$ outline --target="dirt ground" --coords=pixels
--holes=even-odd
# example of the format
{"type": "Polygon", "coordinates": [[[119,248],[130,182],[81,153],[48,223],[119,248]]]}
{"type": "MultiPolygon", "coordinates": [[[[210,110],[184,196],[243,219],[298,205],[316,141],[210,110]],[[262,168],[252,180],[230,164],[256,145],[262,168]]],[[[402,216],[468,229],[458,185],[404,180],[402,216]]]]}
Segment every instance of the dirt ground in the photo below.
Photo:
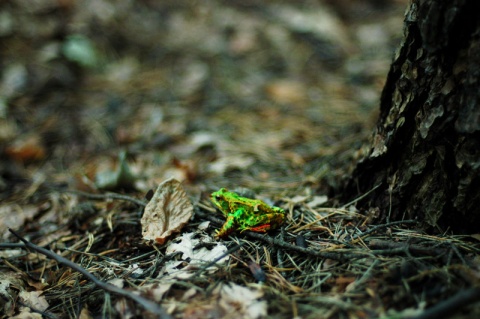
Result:
{"type": "MultiPolygon", "coordinates": [[[[375,208],[359,212],[354,203],[339,203],[335,198],[336,189],[352,170],[375,125],[381,91],[396,47],[400,44],[406,0],[242,1],[17,0],[0,2],[0,235],[0,318],[149,318],[411,318],[478,283],[478,238],[424,234],[412,220],[377,226],[375,208]],[[228,237],[214,237],[226,219],[209,199],[210,193],[225,187],[244,197],[260,199],[285,211],[281,224],[264,234],[251,221],[248,230],[234,229],[228,237]],[[9,229],[30,243],[29,250],[9,229]],[[100,284],[82,272],[81,268],[99,280],[100,284]],[[162,225],[146,231],[160,219],[162,225]],[[168,235],[155,233],[163,227],[168,235]],[[39,247],[54,253],[46,256],[39,247]]],[[[243,201],[237,206],[253,216],[259,210],[243,201]]],[[[478,313],[479,306],[464,307],[465,318],[478,313]]]]}

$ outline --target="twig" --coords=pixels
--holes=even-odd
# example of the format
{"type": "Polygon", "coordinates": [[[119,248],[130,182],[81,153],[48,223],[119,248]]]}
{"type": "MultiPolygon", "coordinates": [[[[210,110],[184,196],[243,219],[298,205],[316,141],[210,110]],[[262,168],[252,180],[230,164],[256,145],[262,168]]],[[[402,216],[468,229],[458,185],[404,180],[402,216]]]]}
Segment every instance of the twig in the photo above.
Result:
{"type": "Polygon", "coordinates": [[[11,229],[9,230],[12,234],[24,243],[25,247],[29,248],[50,258],[82,274],[100,288],[109,292],[123,296],[131,299],[143,306],[148,311],[156,315],[163,319],[172,319],[172,317],[162,309],[159,305],[152,301],[128,291],[108,283],[103,282],[85,269],[69,260],[51,251],[36,245],[28,241],[11,229]]]}
{"type": "MultiPolygon", "coordinates": [[[[324,252],[308,248],[304,248],[299,246],[293,245],[283,240],[274,238],[266,234],[262,234],[250,231],[243,231],[242,233],[249,237],[271,244],[275,246],[320,258],[326,258],[343,262],[349,260],[375,255],[391,255],[406,252],[404,247],[388,250],[383,250],[357,251],[350,253],[342,251],[334,251],[324,252]]],[[[405,220],[403,221],[399,221],[378,225],[367,231],[361,234],[359,234],[354,238],[351,241],[376,231],[382,228],[388,227],[401,224],[407,224],[418,223],[414,220],[405,220]]],[[[204,213],[200,210],[196,210],[195,215],[196,215],[214,222],[221,224],[222,222],[220,219],[204,213]]]]}
{"type": "MultiPolygon", "coordinates": [[[[354,256],[358,258],[358,255],[354,254],[349,254],[339,253],[321,252],[311,249],[304,248],[290,244],[284,241],[275,239],[271,237],[266,234],[261,234],[250,231],[243,231],[242,234],[244,234],[248,237],[254,238],[273,245],[287,249],[293,250],[302,253],[308,254],[316,257],[327,258],[343,261],[354,256]]],[[[216,223],[220,224],[222,223],[221,219],[217,218],[205,213],[200,210],[196,210],[195,215],[207,219],[216,223]]]]}
{"type": "MultiPolygon", "coordinates": [[[[343,251],[334,251],[324,252],[308,248],[304,248],[299,246],[293,245],[280,239],[276,239],[266,234],[262,234],[250,231],[243,231],[242,234],[244,234],[248,237],[256,239],[270,244],[275,246],[305,254],[315,257],[326,258],[343,262],[348,260],[360,258],[374,255],[395,254],[403,252],[404,249],[393,250],[367,251],[357,251],[350,253],[343,251]]],[[[204,213],[198,209],[195,214],[201,217],[221,224],[221,220],[217,218],[204,213]]],[[[403,221],[401,222],[393,222],[389,224],[379,225],[367,233],[369,233],[377,230],[380,228],[403,223],[412,223],[417,221],[403,221]]],[[[359,236],[359,237],[366,233],[366,232],[359,236]]]]}
{"type": "Polygon", "coordinates": [[[404,220],[402,221],[396,221],[384,224],[376,225],[370,229],[366,231],[356,235],[352,237],[352,239],[348,242],[352,242],[355,240],[359,238],[375,232],[382,228],[384,228],[398,225],[405,224],[415,224],[418,222],[415,220],[404,220]]]}
{"type": "Polygon", "coordinates": [[[322,258],[326,258],[339,261],[345,261],[351,259],[364,257],[370,255],[370,252],[347,253],[343,252],[324,252],[312,249],[296,246],[282,240],[276,239],[272,237],[265,234],[262,234],[249,231],[245,231],[246,236],[286,249],[292,250],[298,252],[312,256],[322,258]]]}
{"type": "Polygon", "coordinates": [[[433,256],[437,257],[445,255],[448,251],[444,249],[434,249],[415,244],[411,244],[403,242],[395,242],[376,239],[370,241],[368,246],[371,248],[376,248],[396,250],[399,249],[410,252],[415,255],[420,255],[433,256]]]}
{"type": "Polygon", "coordinates": [[[460,291],[452,297],[444,301],[438,303],[432,307],[426,310],[421,314],[410,319],[430,319],[445,318],[449,317],[456,312],[463,309],[469,304],[480,300],[480,288],[472,288],[465,290],[460,291]]]}

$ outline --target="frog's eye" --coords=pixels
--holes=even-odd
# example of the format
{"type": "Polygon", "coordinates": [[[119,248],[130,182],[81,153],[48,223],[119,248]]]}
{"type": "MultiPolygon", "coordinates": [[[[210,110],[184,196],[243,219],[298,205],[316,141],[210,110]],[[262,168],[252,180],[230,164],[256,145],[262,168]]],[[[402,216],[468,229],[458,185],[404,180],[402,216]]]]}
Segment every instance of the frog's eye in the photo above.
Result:
{"type": "Polygon", "coordinates": [[[217,195],[215,197],[216,200],[220,200],[223,198],[221,196],[217,195]]]}

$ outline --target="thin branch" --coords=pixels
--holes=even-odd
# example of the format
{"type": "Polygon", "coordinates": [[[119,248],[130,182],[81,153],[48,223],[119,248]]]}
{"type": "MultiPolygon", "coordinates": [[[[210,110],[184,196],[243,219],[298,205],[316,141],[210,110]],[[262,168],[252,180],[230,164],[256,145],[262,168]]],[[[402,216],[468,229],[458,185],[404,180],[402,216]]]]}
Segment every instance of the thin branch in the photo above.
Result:
{"type": "Polygon", "coordinates": [[[133,300],[144,307],[148,311],[156,315],[163,319],[172,319],[172,317],[161,308],[157,303],[135,294],[129,291],[101,281],[85,269],[69,260],[51,251],[36,245],[28,241],[11,229],[9,230],[12,234],[24,243],[25,247],[29,248],[50,258],[82,274],[100,288],[104,290],[133,300]]]}
{"type": "Polygon", "coordinates": [[[374,239],[369,242],[368,247],[375,249],[388,249],[396,250],[398,249],[402,250],[407,251],[415,255],[440,257],[443,256],[447,253],[447,249],[434,249],[430,247],[426,247],[419,245],[415,244],[411,244],[404,242],[397,242],[374,239]]]}
{"type": "Polygon", "coordinates": [[[396,221],[384,224],[376,225],[370,229],[360,234],[357,234],[354,236],[352,238],[349,242],[352,242],[357,239],[365,236],[375,232],[383,228],[390,227],[403,224],[415,224],[419,222],[415,220],[404,220],[402,221],[396,221]]]}
{"type": "MultiPolygon", "coordinates": [[[[283,240],[274,238],[266,234],[262,234],[250,231],[244,231],[241,233],[248,237],[253,238],[265,242],[274,246],[294,251],[315,257],[326,258],[343,262],[348,260],[360,258],[377,255],[390,255],[404,252],[405,248],[394,250],[381,250],[377,251],[373,250],[367,251],[359,251],[359,250],[349,253],[342,251],[319,251],[315,249],[305,248],[291,244],[283,240]]],[[[368,231],[357,236],[360,237],[366,234],[376,231],[381,228],[404,223],[406,224],[411,223],[416,223],[416,221],[409,220],[405,221],[394,222],[377,226],[368,231]]],[[[216,223],[221,224],[221,220],[205,213],[200,210],[196,210],[195,215],[207,219],[216,223]]]]}
{"type": "MultiPolygon", "coordinates": [[[[278,240],[266,234],[261,234],[250,231],[243,231],[242,234],[244,234],[248,237],[254,238],[273,245],[279,247],[296,251],[302,253],[317,257],[326,258],[343,261],[352,256],[347,256],[343,253],[339,253],[321,252],[312,249],[304,248],[290,244],[282,240],[278,240]]],[[[200,210],[196,210],[195,215],[212,221],[221,225],[222,221],[221,219],[215,217],[205,213],[200,210]]],[[[355,254],[348,254],[350,255],[354,255],[357,257],[359,256],[355,254]]]]}
{"type": "Polygon", "coordinates": [[[316,257],[322,258],[326,258],[339,261],[345,261],[350,259],[357,258],[365,257],[372,254],[369,252],[348,253],[342,252],[324,252],[316,250],[293,245],[289,243],[279,239],[274,238],[265,234],[262,234],[249,231],[242,232],[247,236],[282,248],[292,250],[301,253],[316,257]]]}

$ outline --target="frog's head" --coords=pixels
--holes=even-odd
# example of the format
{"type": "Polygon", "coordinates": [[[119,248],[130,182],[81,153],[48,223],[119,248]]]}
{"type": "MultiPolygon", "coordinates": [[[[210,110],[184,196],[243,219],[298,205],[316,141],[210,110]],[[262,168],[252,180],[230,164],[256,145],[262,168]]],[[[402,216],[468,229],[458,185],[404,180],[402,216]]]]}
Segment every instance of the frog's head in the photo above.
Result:
{"type": "Polygon", "coordinates": [[[225,212],[229,210],[229,206],[228,199],[226,198],[230,193],[226,188],[222,188],[217,191],[212,193],[211,196],[211,200],[214,205],[223,212],[225,212]]]}

